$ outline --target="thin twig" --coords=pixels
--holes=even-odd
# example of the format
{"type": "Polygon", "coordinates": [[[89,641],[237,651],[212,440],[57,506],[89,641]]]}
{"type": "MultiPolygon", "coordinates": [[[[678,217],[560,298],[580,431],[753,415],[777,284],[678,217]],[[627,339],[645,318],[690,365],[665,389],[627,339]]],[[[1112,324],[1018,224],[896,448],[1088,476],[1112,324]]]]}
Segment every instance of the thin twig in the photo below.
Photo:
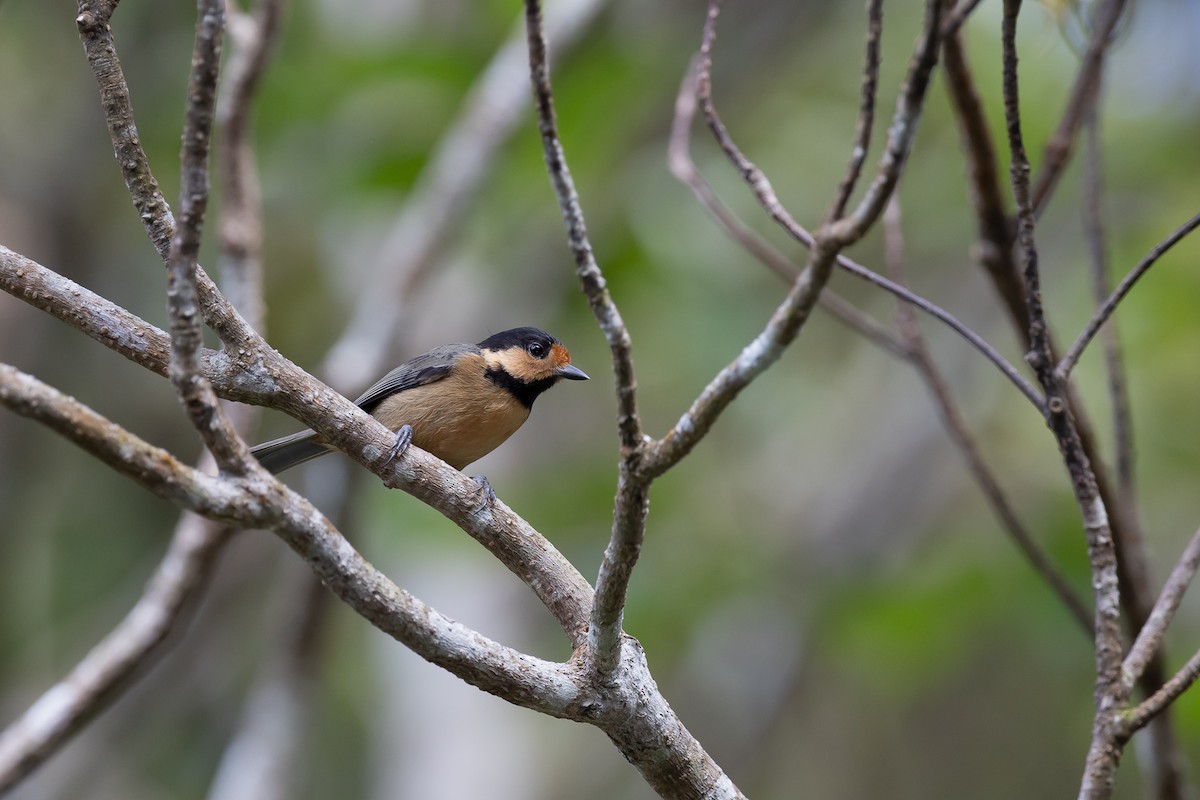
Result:
{"type": "Polygon", "coordinates": [[[1130,271],[1096,312],[1056,367],[1056,372],[1063,378],[1069,375],[1082,353],[1119,304],[1143,275],[1167,252],[1176,244],[1200,226],[1200,213],[1198,213],[1153,247],[1147,255],[1130,271]]]}
{"type": "MultiPolygon", "coordinates": [[[[702,47],[698,63],[697,93],[701,109],[717,143],[748,185],[767,214],[797,241],[809,249],[815,245],[815,237],[794,219],[779,201],[770,181],[740,150],[729,134],[712,101],[711,58],[702,47]]],[[[1038,390],[988,342],[947,311],[848,258],[839,255],[835,263],[844,270],[912,304],[947,325],[996,366],[1007,379],[1041,412],[1045,413],[1045,403],[1038,390]]],[[[891,129],[893,135],[904,133],[911,137],[915,131],[915,124],[906,128],[898,123],[902,119],[910,119],[910,114],[902,101],[891,129]]],[[[927,60],[917,60],[910,71],[932,69],[931,55],[921,49],[927,60]]],[[[903,162],[887,158],[881,169],[898,170],[903,162]]],[[[713,20],[719,11],[719,3],[710,3],[708,19],[713,20]]],[[[892,144],[888,151],[906,150],[906,146],[892,144]]],[[[907,82],[910,86],[918,84],[911,76],[907,82]]]]}
{"type": "MultiPolygon", "coordinates": [[[[697,107],[696,90],[697,65],[694,59],[686,72],[677,97],[668,148],[668,167],[673,175],[692,190],[701,206],[711,215],[726,235],[787,283],[792,283],[800,273],[800,267],[772,246],[768,241],[739,219],[720,199],[696,166],[691,154],[691,127],[697,107]]],[[[821,294],[819,301],[821,308],[884,350],[903,360],[908,360],[911,355],[897,336],[885,326],[839,296],[827,287],[821,294]]]]}
{"type": "Polygon", "coordinates": [[[221,470],[242,475],[250,463],[249,450],[222,411],[216,395],[200,370],[202,340],[197,301],[197,260],[209,193],[208,158],[214,114],[225,10],[224,0],[197,0],[198,15],[181,155],[180,217],[172,239],[167,261],[168,271],[167,303],[172,345],[169,376],[184,407],[221,470]]]}
{"type": "Polygon", "coordinates": [[[1081,64],[1060,122],[1046,144],[1042,165],[1032,190],[1032,205],[1035,215],[1042,211],[1059,181],[1072,153],[1079,130],[1090,108],[1095,102],[1105,59],[1117,25],[1124,11],[1126,0],[1104,0],[1095,15],[1090,40],[1081,60],[1081,64]]]}
{"type": "Polygon", "coordinates": [[[1198,650],[1158,691],[1129,711],[1121,715],[1119,719],[1122,727],[1121,734],[1127,736],[1144,727],[1165,710],[1200,677],[1200,650],[1198,650]]]}
{"type": "Polygon", "coordinates": [[[981,2],[981,0],[959,0],[956,6],[946,14],[942,28],[942,34],[944,38],[949,38],[955,35],[981,2]]]}
{"type": "MultiPolygon", "coordinates": [[[[946,430],[965,460],[968,468],[1007,533],[1035,571],[1042,577],[1090,639],[1093,634],[1092,612],[1075,588],[1036,541],[1020,520],[994,473],[983,457],[963,413],[954,399],[950,387],[931,356],[916,315],[910,305],[898,303],[898,320],[907,347],[913,354],[912,363],[930,391],[946,430]]],[[[900,204],[893,198],[884,215],[885,254],[892,274],[900,284],[907,282],[900,217],[900,204]]]]}
{"type": "MultiPolygon", "coordinates": [[[[788,345],[798,336],[832,271],[838,251],[863,233],[860,224],[874,222],[870,211],[864,212],[861,203],[853,218],[829,222],[811,237],[779,202],[767,177],[743,154],[729,134],[716,109],[712,96],[712,56],[721,1],[710,0],[698,61],[697,94],[705,119],[717,142],[770,217],[798,240],[810,246],[810,258],[781,305],[777,308],[764,330],[729,364],[719,372],[666,435],[654,445],[652,454],[643,465],[647,475],[658,476],[673,466],[696,446],[736,395],[779,358],[788,345]]],[[[927,4],[926,27],[919,42],[889,132],[889,141],[876,178],[864,201],[869,209],[874,203],[873,192],[891,193],[904,162],[901,154],[908,151],[936,57],[936,44],[941,3],[935,0],[927,4]]]]}
{"type": "Polygon", "coordinates": [[[1122,674],[1128,688],[1132,689],[1145,670],[1147,665],[1161,646],[1165,633],[1181,603],[1184,595],[1200,566],[1200,529],[1193,536],[1167,580],[1145,624],[1139,632],[1122,665],[1122,674]]]}
{"type": "Polygon", "coordinates": [[[880,42],[882,27],[882,0],[869,0],[867,10],[868,17],[865,64],[863,70],[860,107],[852,147],[849,165],[836,193],[827,217],[830,221],[844,218],[847,203],[860,176],[868,151],[873,128],[880,61],[880,42]]]}
{"type": "Polygon", "coordinates": [[[1024,286],[1013,257],[1014,227],[1005,206],[1004,192],[995,148],[981,98],[968,62],[960,34],[955,33],[943,39],[943,72],[966,163],[970,197],[974,208],[979,241],[974,254],[986,272],[1016,327],[1023,346],[1028,347],[1028,321],[1024,298],[1024,286]]]}
{"type": "Polygon", "coordinates": [[[925,3],[924,28],[910,61],[908,72],[900,89],[885,145],[874,179],[865,192],[854,212],[830,225],[830,235],[845,246],[857,241],[879,218],[893,193],[912,145],[920,116],[940,50],[941,24],[946,0],[932,0],[925,3]]]}
{"type": "MultiPolygon", "coordinates": [[[[377,248],[369,280],[356,301],[343,331],[323,360],[318,374],[338,388],[366,386],[393,365],[388,360],[396,357],[416,292],[459,240],[465,218],[503,148],[527,117],[532,100],[524,15],[521,19],[467,92],[455,117],[424,164],[402,208],[377,248]]],[[[550,6],[544,19],[546,38],[555,44],[551,62],[564,57],[589,29],[609,0],[560,0],[550,6]]]]}
{"type": "MultiPolygon", "coordinates": [[[[1127,379],[1115,321],[1104,327],[1104,354],[1112,419],[1115,469],[1122,513],[1136,517],[1136,500],[1134,466],[1133,424],[1127,379]]],[[[1109,264],[1105,222],[1102,207],[1103,188],[1102,173],[1102,156],[1098,116],[1094,106],[1085,123],[1085,138],[1083,220],[1084,235],[1089,248],[1093,294],[1098,307],[1103,304],[1111,289],[1108,278],[1109,264]]]]}
{"type": "MultiPolygon", "coordinates": [[[[133,203],[149,239],[164,262],[168,259],[171,242],[175,232],[175,220],[154,176],[137,131],[128,87],[117,55],[109,20],[117,3],[98,0],[79,0],[76,22],[88,61],[98,85],[107,127],[114,147],[114,155],[133,203]]],[[[234,353],[256,337],[254,331],[225,299],[207,274],[197,265],[196,276],[199,304],[204,320],[234,353]]]]}

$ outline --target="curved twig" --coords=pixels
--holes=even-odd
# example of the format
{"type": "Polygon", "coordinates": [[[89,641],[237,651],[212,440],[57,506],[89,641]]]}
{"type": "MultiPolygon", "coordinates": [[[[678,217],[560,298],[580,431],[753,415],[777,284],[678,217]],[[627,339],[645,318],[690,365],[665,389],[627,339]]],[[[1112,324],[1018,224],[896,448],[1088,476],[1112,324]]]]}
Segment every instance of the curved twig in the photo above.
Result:
{"type": "Polygon", "coordinates": [[[1146,257],[1128,273],[1104,303],[1100,307],[1061,360],[1055,369],[1060,379],[1065,379],[1073,369],[1082,353],[1117,307],[1141,277],[1168,251],[1176,244],[1200,226],[1200,213],[1198,213],[1153,247],[1146,257]]]}

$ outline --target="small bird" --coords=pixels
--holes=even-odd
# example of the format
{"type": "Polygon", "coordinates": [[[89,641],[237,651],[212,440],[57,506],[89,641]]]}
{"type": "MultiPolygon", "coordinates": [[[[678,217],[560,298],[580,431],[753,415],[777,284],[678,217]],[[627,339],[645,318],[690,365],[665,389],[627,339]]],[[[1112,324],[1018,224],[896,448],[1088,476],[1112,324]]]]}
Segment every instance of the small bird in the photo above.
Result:
{"type": "MultiPolygon", "coordinates": [[[[520,327],[497,333],[476,344],[461,343],[441,346],[408,360],[385,375],[354,402],[398,435],[390,458],[401,456],[411,442],[460,470],[497,448],[525,422],[537,397],[561,379],[588,380],[586,373],[571,364],[569,351],[553,336],[534,327],[520,327]]],[[[265,469],[275,474],[333,450],[311,429],[255,446],[251,451],[265,469]]],[[[489,497],[493,496],[485,479],[475,478],[489,497]]]]}

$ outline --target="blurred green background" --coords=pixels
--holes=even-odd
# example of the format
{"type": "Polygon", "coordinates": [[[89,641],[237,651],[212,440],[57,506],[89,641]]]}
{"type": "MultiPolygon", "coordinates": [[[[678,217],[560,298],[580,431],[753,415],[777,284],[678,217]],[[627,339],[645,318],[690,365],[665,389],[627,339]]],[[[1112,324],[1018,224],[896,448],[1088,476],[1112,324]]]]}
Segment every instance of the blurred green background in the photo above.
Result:
{"type": "MultiPolygon", "coordinates": [[[[739,398],[696,452],[655,486],[643,556],[630,590],[626,629],[642,641],[660,686],[694,734],[748,795],[764,798],[1072,797],[1076,791],[1091,726],[1091,645],[1001,532],[913,371],[821,314],[780,362],[739,398]]],[[[316,369],[375,277],[385,235],[471,84],[519,19],[517,3],[314,0],[293,5],[255,117],[264,195],[270,342],[298,363],[316,369]]],[[[664,165],[674,97],[704,19],[699,2],[609,2],[554,71],[562,135],[597,253],[635,342],[641,405],[649,432],[660,436],[719,368],[759,331],[786,288],[721,234],[664,165]]],[[[511,442],[473,468],[592,579],[607,539],[617,460],[609,355],[578,290],[533,121],[526,113],[410,307],[397,356],[527,323],[555,332],[594,380],[551,391],[511,442]]],[[[511,707],[431,667],[335,603],[325,619],[298,798],[647,798],[653,795],[600,732],[511,707]]],[[[0,717],[6,724],[72,666],[132,605],[161,555],[178,512],[35,424],[5,412],[0,420],[0,717]]],[[[0,242],[163,325],[163,272],[123,189],[69,5],[7,0],[0,12],[0,242]]],[[[277,642],[294,556],[269,534],[250,531],[232,542],[203,604],[144,678],[13,796],[18,798],[188,798],[204,796],[254,680],[277,642]]],[[[861,4],[751,0],[725,9],[716,52],[715,97],[731,132],[800,221],[815,226],[844,168],[858,103],[864,16],[861,4]]],[[[1111,260],[1117,278],[1200,206],[1200,6],[1181,0],[1137,2],[1113,53],[1102,114],[1111,260]]],[[[1200,464],[1200,239],[1182,243],[1137,288],[1118,313],[1134,406],[1140,502],[1159,581],[1200,522],[1195,482],[1200,464]]],[[[407,496],[365,480],[355,488],[355,541],[368,558],[436,608],[506,643],[554,660],[570,656],[557,627],[528,591],[455,527],[407,496]]],[[[901,192],[910,280],[1019,363],[1017,343],[970,251],[975,237],[957,135],[940,78],[935,81],[901,192]]],[[[926,322],[930,344],[1021,517],[1081,590],[1089,584],[1080,522],[1052,439],[1023,397],[952,334],[926,322]]],[[[199,447],[165,382],[9,296],[0,296],[0,357],[75,396],[148,440],[193,460],[199,447]]],[[[192,5],[125,1],[113,21],[143,140],[168,199],[178,192],[177,154],[194,18],[192,5]]],[[[1038,229],[1047,304],[1060,340],[1072,339],[1090,310],[1077,163],[1067,173],[1038,229]]],[[[1020,39],[1025,131],[1036,166],[1077,68],[1077,54],[1047,5],[1025,8],[1020,39]]],[[[997,141],[1003,141],[999,88],[999,1],[983,2],[963,34],[997,141]]],[[[694,130],[695,158],[726,201],[786,252],[803,255],[768,223],[700,125],[694,130]]],[[[887,4],[879,122],[885,126],[920,20],[916,4],[887,4]]],[[[1200,778],[1200,695],[1188,693],[1174,706],[1190,776],[1200,778]]],[[[1109,411],[1098,347],[1076,371],[1094,421],[1106,432],[1109,411]]],[[[1200,644],[1200,608],[1189,597],[1169,639],[1173,666],[1200,644]]],[[[890,298],[841,274],[831,286],[883,321],[895,316],[890,298]]],[[[330,466],[319,461],[288,480],[328,499],[330,466]]],[[[1119,797],[1142,796],[1132,747],[1120,774],[1119,797]]],[[[850,254],[882,270],[878,233],[850,254]]],[[[267,414],[259,439],[296,429],[294,421],[267,414]]],[[[216,263],[211,234],[202,261],[216,263]]]]}

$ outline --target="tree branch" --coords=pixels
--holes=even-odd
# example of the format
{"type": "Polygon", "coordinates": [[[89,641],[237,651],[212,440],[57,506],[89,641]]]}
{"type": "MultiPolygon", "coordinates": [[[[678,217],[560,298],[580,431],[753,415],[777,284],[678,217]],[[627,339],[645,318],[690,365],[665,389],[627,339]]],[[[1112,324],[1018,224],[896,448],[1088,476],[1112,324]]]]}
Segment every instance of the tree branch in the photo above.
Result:
{"type": "Polygon", "coordinates": [[[868,150],[873,129],[880,59],[879,48],[882,26],[882,0],[869,0],[867,7],[868,20],[866,46],[866,58],[863,73],[860,106],[849,164],[844,177],[838,188],[827,217],[830,221],[844,218],[847,203],[859,178],[868,150]]]}
{"type": "MultiPolygon", "coordinates": [[[[446,617],[397,586],[365,560],[308,501],[268,475],[210,476],[184,465],[168,453],[145,442],[75,400],[8,365],[0,364],[0,403],[17,413],[41,422],[150,491],[205,516],[242,527],[269,527],[304,559],[329,588],[364,618],[426,659],[483,690],[515,704],[561,718],[580,713],[573,707],[578,694],[572,665],[548,663],[507,648],[446,617]]],[[[433,457],[414,449],[403,456],[408,471],[451,469],[433,457]]],[[[379,425],[381,450],[393,436],[379,425]]],[[[455,472],[464,483],[475,483],[455,472]]]]}
{"type": "Polygon", "coordinates": [[[1033,188],[1031,202],[1035,215],[1043,210],[1069,161],[1079,130],[1096,98],[1106,56],[1116,28],[1125,8],[1126,0],[1104,0],[1095,14],[1091,36],[1062,117],[1046,145],[1042,165],[1033,188]]]}
{"type": "Polygon", "coordinates": [[[1063,380],[1069,375],[1082,353],[1117,307],[1141,277],[1167,252],[1176,244],[1200,226],[1200,213],[1198,213],[1153,247],[1146,257],[1130,271],[1096,312],[1056,367],[1056,371],[1063,380]]]}
{"type": "MultiPolygon", "coordinates": [[[[1068,612],[1089,638],[1093,636],[1092,612],[1080,595],[1036,541],[1018,517],[994,473],[984,459],[966,420],[954,399],[948,384],[933,360],[912,307],[898,302],[899,323],[907,348],[913,353],[912,362],[930,392],[944,426],[965,460],[969,470],[1006,532],[1029,563],[1058,597],[1068,612]]],[[[891,273],[902,284],[907,283],[900,218],[900,205],[894,197],[884,215],[885,252],[891,273]]]]}
{"type": "Polygon", "coordinates": [[[629,578],[637,560],[645,530],[649,484],[634,478],[642,458],[644,439],[636,400],[636,385],[630,337],[593,254],[580,204],[558,135],[547,58],[547,48],[539,0],[525,0],[530,72],[538,121],[549,177],[561,208],[582,289],[611,350],[616,386],[621,458],[612,532],[598,576],[588,639],[590,662],[598,675],[609,675],[616,667],[620,652],[621,623],[629,578]]]}
{"type": "Polygon", "coordinates": [[[1095,599],[1095,691],[1096,705],[1092,742],[1080,794],[1080,798],[1099,798],[1109,796],[1120,750],[1116,746],[1113,710],[1127,699],[1120,680],[1122,641],[1120,622],[1120,598],[1116,554],[1105,505],[1100,496],[1094,474],[1069,412],[1066,383],[1056,374],[1041,297],[1038,255],[1034,239],[1034,214],[1029,185],[1030,168],[1021,130],[1017,68],[1016,25],[1021,0],[1005,0],[1002,30],[1004,104],[1009,147],[1012,155],[1011,178],[1017,213],[1017,242],[1026,290],[1030,351],[1027,357],[1047,395],[1047,423],[1055,437],[1069,474],[1086,535],[1095,599]]]}
{"type": "MultiPolygon", "coordinates": [[[[576,647],[581,641],[583,623],[592,605],[592,587],[554,546],[500,501],[481,513],[476,482],[427,455],[420,464],[401,469],[402,458],[385,470],[381,467],[395,436],[339,394],[297,367],[263,343],[239,354],[236,364],[230,364],[224,353],[213,353],[203,360],[206,376],[221,397],[280,409],[323,434],[332,444],[386,480],[436,509],[478,541],[533,590],[551,612],[576,647]]],[[[164,332],[126,312],[116,313],[111,303],[30,260],[0,246],[0,288],[38,308],[44,308],[114,350],[162,375],[166,375],[168,338],[164,332]],[[77,302],[84,307],[78,316],[69,309],[77,302]]]]}

